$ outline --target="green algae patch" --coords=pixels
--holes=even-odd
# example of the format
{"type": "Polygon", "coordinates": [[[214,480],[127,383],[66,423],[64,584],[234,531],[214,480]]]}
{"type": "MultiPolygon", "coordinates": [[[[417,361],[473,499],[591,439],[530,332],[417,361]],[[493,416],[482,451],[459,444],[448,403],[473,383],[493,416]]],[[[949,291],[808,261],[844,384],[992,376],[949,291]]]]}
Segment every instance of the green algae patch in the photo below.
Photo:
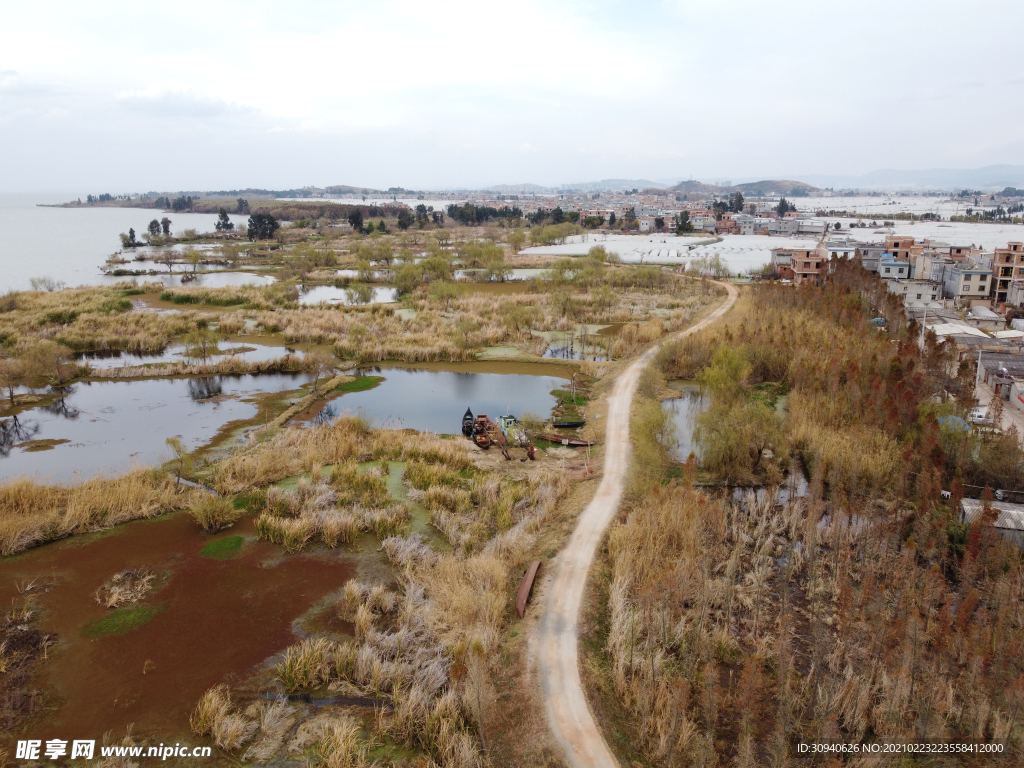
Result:
{"type": "Polygon", "coordinates": [[[244,536],[237,535],[209,541],[198,553],[202,556],[214,559],[223,560],[232,559],[238,555],[244,542],[244,536]]]}
{"type": "Polygon", "coordinates": [[[84,632],[87,636],[96,637],[122,635],[134,630],[150,622],[164,611],[167,606],[161,605],[142,605],[144,606],[127,607],[115,609],[103,617],[86,625],[84,632]]]}
{"type": "Polygon", "coordinates": [[[334,391],[343,392],[359,392],[368,390],[374,388],[384,381],[386,377],[378,376],[361,376],[337,386],[334,391]]]}
{"type": "Polygon", "coordinates": [[[14,446],[28,452],[38,452],[52,449],[59,445],[71,442],[69,439],[39,439],[20,443],[14,446]]]}

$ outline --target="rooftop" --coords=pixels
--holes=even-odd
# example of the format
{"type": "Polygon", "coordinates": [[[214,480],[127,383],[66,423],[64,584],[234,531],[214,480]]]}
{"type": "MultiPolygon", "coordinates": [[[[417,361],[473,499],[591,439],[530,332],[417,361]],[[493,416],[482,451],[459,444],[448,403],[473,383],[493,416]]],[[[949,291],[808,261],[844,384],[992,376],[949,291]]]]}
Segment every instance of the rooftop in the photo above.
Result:
{"type": "MultiPolygon", "coordinates": [[[[992,501],[991,508],[999,513],[998,517],[995,523],[995,528],[1024,531],[1024,504],[1020,504],[992,501]]],[[[983,512],[983,503],[979,499],[961,499],[961,507],[963,518],[966,522],[974,522],[983,512]]]]}

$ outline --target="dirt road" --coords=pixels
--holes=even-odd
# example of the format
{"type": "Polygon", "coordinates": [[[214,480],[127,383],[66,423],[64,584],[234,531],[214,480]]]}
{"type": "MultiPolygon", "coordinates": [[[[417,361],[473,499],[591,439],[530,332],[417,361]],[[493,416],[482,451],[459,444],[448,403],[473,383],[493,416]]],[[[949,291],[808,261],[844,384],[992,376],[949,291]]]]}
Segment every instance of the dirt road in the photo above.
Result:
{"type": "MultiPolygon", "coordinates": [[[[582,686],[578,661],[578,621],[587,575],[604,532],[619,507],[629,463],[631,448],[629,436],[630,411],[640,374],[656,353],[658,347],[653,347],[627,368],[616,382],[610,395],[605,438],[606,447],[603,476],[595,496],[581,514],[568,544],[558,557],[553,582],[548,586],[546,607],[539,631],[539,670],[551,728],[562,747],[572,768],[617,768],[618,764],[592,717],[582,686]]],[[[672,338],[691,334],[716,321],[732,307],[739,294],[733,285],[723,284],[729,293],[725,303],[702,321],[672,338]]]]}

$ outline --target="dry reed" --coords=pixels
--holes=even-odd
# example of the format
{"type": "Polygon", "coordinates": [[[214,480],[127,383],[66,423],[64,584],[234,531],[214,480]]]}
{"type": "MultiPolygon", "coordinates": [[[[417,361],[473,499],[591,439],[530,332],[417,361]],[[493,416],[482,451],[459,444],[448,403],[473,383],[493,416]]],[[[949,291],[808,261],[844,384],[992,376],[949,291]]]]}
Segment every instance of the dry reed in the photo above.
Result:
{"type": "Polygon", "coordinates": [[[75,534],[105,529],[132,520],[156,516],[185,506],[190,498],[188,494],[177,494],[173,480],[160,471],[139,469],[117,478],[95,478],[77,486],[45,485],[25,477],[0,485],[0,555],[10,555],[43,543],[75,534]]]}

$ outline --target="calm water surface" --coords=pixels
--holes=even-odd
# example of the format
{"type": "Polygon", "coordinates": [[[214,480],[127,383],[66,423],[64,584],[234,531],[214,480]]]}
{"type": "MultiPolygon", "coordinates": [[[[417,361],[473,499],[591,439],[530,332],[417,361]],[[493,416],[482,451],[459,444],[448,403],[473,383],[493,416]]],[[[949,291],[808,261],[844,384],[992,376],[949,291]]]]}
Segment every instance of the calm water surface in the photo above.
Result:
{"type": "MultiPolygon", "coordinates": [[[[0,195],[0,286],[0,291],[30,289],[30,278],[48,276],[72,286],[100,284],[106,282],[99,269],[109,255],[120,249],[119,234],[133,227],[140,236],[151,219],[166,216],[172,220],[171,231],[177,233],[192,227],[201,232],[212,231],[217,218],[216,214],[168,213],[151,209],[111,208],[47,208],[36,205],[59,203],[78,197],[77,192],[60,195],[0,195]]],[[[246,225],[247,217],[230,216],[237,227],[246,225]]]]}
{"type": "Polygon", "coordinates": [[[300,304],[309,306],[324,303],[330,304],[355,305],[386,303],[393,303],[397,301],[397,289],[392,287],[370,286],[354,286],[346,288],[339,288],[331,286],[300,287],[300,304]]]}
{"type": "MultiPolygon", "coordinates": [[[[95,370],[178,362],[196,363],[201,361],[185,357],[185,346],[181,344],[171,344],[162,353],[150,354],[137,354],[124,351],[113,354],[87,353],[77,356],[79,361],[88,363],[95,370]]],[[[209,357],[208,362],[213,363],[235,356],[247,362],[260,362],[278,359],[289,354],[302,357],[304,353],[300,350],[282,346],[270,346],[243,341],[241,342],[221,342],[218,346],[219,354],[209,357]]]]}
{"type": "Polygon", "coordinates": [[[508,412],[519,417],[527,411],[546,419],[557,402],[551,391],[565,386],[565,379],[559,376],[395,369],[368,369],[356,373],[385,376],[386,380],[374,389],[345,394],[327,404],[327,418],[345,414],[364,415],[377,427],[407,428],[444,434],[461,434],[461,418],[469,406],[476,415],[483,413],[494,419],[508,412]]]}
{"type": "Polygon", "coordinates": [[[707,407],[705,398],[701,394],[699,384],[691,381],[671,381],[667,386],[682,392],[682,397],[662,401],[661,407],[669,419],[675,440],[675,446],[669,451],[673,458],[684,463],[692,452],[699,457],[700,453],[693,439],[696,417],[707,407]]]}
{"type": "Polygon", "coordinates": [[[178,435],[190,452],[209,442],[224,425],[231,421],[252,418],[258,413],[255,403],[246,400],[257,394],[295,389],[311,379],[303,373],[191,378],[77,383],[65,388],[65,397],[46,407],[34,408],[0,422],[0,483],[23,474],[37,475],[52,482],[77,482],[99,474],[121,474],[135,465],[155,465],[169,458],[165,439],[178,435]],[[48,450],[34,451],[24,444],[41,440],[68,440],[48,450]]]}

